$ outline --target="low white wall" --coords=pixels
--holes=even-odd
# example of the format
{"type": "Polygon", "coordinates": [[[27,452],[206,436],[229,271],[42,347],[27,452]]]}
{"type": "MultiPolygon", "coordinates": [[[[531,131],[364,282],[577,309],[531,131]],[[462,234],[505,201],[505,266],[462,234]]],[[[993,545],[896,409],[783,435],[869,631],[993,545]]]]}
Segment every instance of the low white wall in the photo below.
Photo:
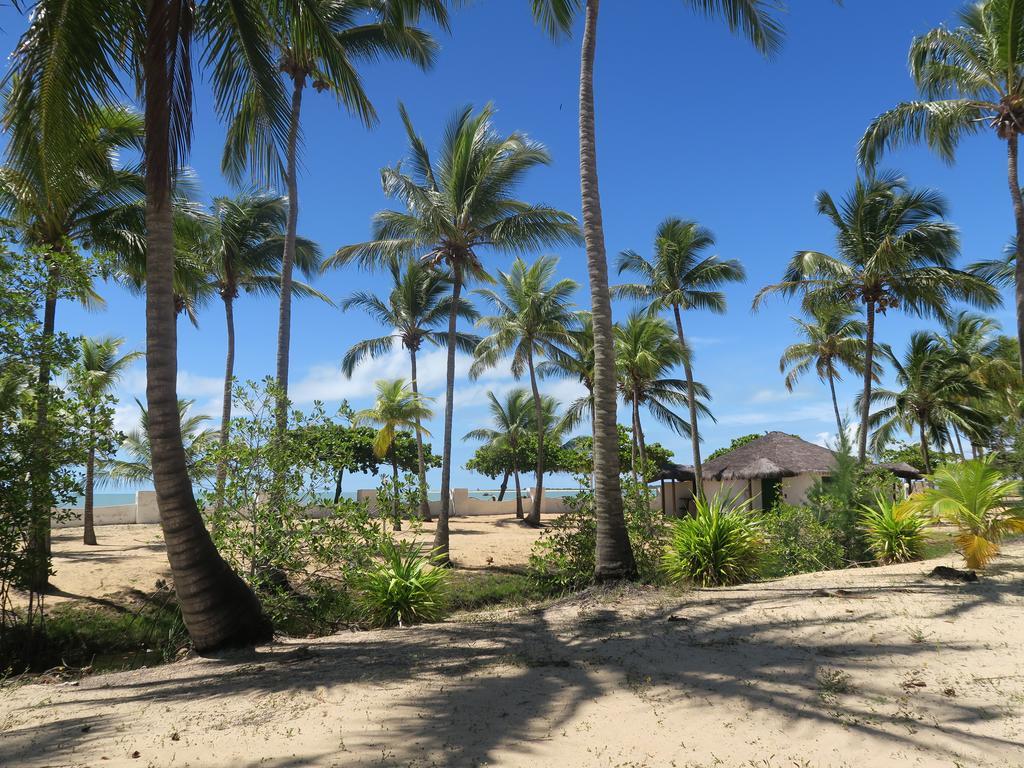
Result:
{"type": "MultiPolygon", "coordinates": [[[[146,523],[160,523],[155,491],[137,491],[135,503],[129,504],[105,506],[96,506],[93,511],[94,525],[98,526],[146,523]]],[[[60,509],[51,520],[51,528],[82,527],[83,507],[60,509]]]]}

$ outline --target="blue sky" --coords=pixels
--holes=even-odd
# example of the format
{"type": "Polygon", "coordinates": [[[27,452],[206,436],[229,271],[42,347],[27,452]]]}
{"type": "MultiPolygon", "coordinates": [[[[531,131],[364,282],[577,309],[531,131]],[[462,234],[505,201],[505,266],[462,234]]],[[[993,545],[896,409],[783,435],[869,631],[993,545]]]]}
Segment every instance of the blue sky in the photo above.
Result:
{"type": "MultiPolygon", "coordinates": [[[[715,231],[721,256],[740,259],[748,270],[748,283],[728,288],[728,315],[691,314],[684,319],[696,349],[695,375],[710,387],[718,423],[704,425],[705,453],[749,432],[778,429],[820,441],[835,432],[827,389],[811,376],[788,395],[777,367],[780,353],[793,339],[790,317],[798,308],[775,299],[754,316],[749,308],[756,289],[777,279],[796,249],[833,250],[831,229],[814,211],[814,196],[821,188],[843,194],[856,177],[855,144],[872,117],[915,93],[905,67],[911,37],[952,18],[960,3],[948,0],[850,0],[841,9],[821,0],[793,0],[786,16],[787,42],[777,59],[765,62],[749,45],[671,0],[645,0],[641,15],[636,4],[612,0],[603,4],[597,63],[598,154],[608,254],[630,247],[648,253],[657,223],[669,214],[697,220],[715,231]]],[[[572,40],[554,45],[533,25],[526,0],[479,0],[456,12],[433,71],[423,74],[409,65],[385,62],[364,67],[366,87],[380,114],[380,125],[369,131],[326,96],[307,91],[304,105],[305,161],[300,182],[300,234],[318,241],[326,253],[368,237],[371,214],[389,204],[379,189],[379,169],[402,158],[406,143],[395,105],[403,100],[420,132],[435,146],[445,122],[460,105],[495,103],[499,131],[523,130],[549,147],[555,163],[531,175],[520,196],[579,214],[577,107],[579,27],[572,40]]],[[[951,203],[951,220],[962,229],[963,262],[998,256],[1012,228],[1003,145],[988,134],[966,141],[953,168],[922,149],[903,150],[889,157],[885,167],[901,170],[913,184],[939,188],[951,203]]],[[[363,316],[307,301],[293,307],[291,389],[299,407],[321,398],[331,408],[344,396],[357,408],[369,403],[376,377],[407,375],[405,355],[375,363],[348,382],[339,371],[340,358],[354,341],[384,332],[363,316]]],[[[199,329],[179,324],[180,396],[194,398],[203,413],[218,414],[225,341],[223,311],[215,302],[201,316],[199,329]]],[[[238,377],[261,378],[275,368],[276,300],[244,297],[236,305],[238,377]]],[[[133,349],[144,348],[143,302],[115,286],[105,285],[106,310],[91,312],[63,304],[57,326],[77,333],[122,335],[133,349]]],[[[462,468],[474,447],[457,438],[486,420],[483,392],[514,386],[506,369],[472,383],[460,377],[457,387],[453,479],[456,486],[493,487],[493,483],[462,468]]],[[[205,83],[199,89],[192,161],[206,198],[232,192],[218,172],[224,130],[213,114],[205,83]]],[[[384,278],[350,270],[325,274],[315,285],[336,300],[356,289],[385,289],[384,278]]],[[[896,313],[880,320],[879,337],[901,350],[909,333],[927,323],[896,313]]],[[[583,249],[559,250],[561,273],[581,282],[580,305],[588,303],[583,249]]],[[[421,363],[423,386],[430,394],[443,394],[443,355],[427,351],[421,363]]],[[[145,393],[142,366],[124,380],[121,426],[133,425],[133,397],[145,393]]],[[[689,444],[647,419],[647,437],[672,447],[679,461],[688,462],[689,444]]],[[[2,45],[10,51],[25,22],[9,8],[2,9],[2,45]]],[[[838,389],[847,409],[857,385],[848,379],[838,389]]],[[[552,394],[567,399],[576,393],[566,384],[547,384],[552,394]]],[[[511,257],[490,256],[490,267],[507,268],[511,257]]],[[[348,477],[345,488],[368,487],[371,481],[348,477]]],[[[996,315],[1009,329],[1011,312],[1003,308],[996,315]]],[[[439,450],[441,424],[430,424],[439,450]]]]}

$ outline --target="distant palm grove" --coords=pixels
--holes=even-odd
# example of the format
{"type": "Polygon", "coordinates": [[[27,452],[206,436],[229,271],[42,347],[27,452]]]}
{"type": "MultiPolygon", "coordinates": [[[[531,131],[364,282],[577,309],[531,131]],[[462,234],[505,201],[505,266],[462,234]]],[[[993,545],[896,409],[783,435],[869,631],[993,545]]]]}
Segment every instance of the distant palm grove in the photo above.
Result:
{"type": "MultiPolygon", "coordinates": [[[[398,608],[372,596],[400,582],[430,591],[459,557],[453,544],[453,444],[464,439],[476,449],[467,467],[513,488],[518,524],[546,530],[531,561],[543,578],[577,568],[557,586],[664,578],[712,586],[752,579],[760,572],[741,557],[727,570],[700,567],[694,520],[747,519],[743,501],[709,493],[702,434],[717,417],[695,342],[714,314],[756,313],[768,303],[792,301],[792,337],[778,342],[778,377],[787,389],[821,387],[840,469],[861,481],[878,465],[907,463],[932,479],[914,502],[914,521],[948,509],[959,467],[977,468],[975,480],[1012,497],[1004,484],[1024,473],[1024,207],[1018,169],[1018,137],[1024,129],[1024,0],[972,1],[949,23],[907,42],[917,101],[884,105],[850,152],[859,165],[844,189],[821,190],[806,211],[828,225],[832,247],[812,251],[796,232],[788,254],[717,254],[716,233],[667,201],[654,231],[618,254],[606,250],[599,179],[595,57],[600,39],[600,0],[518,0],[544,36],[569,39],[582,21],[579,80],[579,210],[565,211],[530,193],[554,161],[547,147],[526,130],[499,130],[495,103],[453,107],[442,131],[422,131],[414,110],[396,106],[405,137],[378,177],[386,205],[354,242],[317,243],[300,232],[301,172],[324,148],[303,140],[303,99],[326,91],[344,116],[372,130],[397,94],[366,91],[366,73],[384,59],[427,71],[443,56],[439,36],[458,38],[459,3],[446,0],[39,0],[22,3],[26,25],[3,82],[2,125],[7,137],[0,177],[0,415],[0,613],[4,627],[34,621],[11,601],[14,590],[48,591],[52,513],[83,497],[83,543],[97,544],[93,492],[98,483],[152,483],[183,626],[198,652],[262,643],[291,619],[299,583],[326,561],[351,564],[360,618],[383,626],[439,618],[440,608],[413,595],[398,608]],[[922,144],[950,163],[968,134],[990,135],[1005,150],[1013,220],[991,219],[1012,238],[1005,253],[965,257],[945,198],[879,163],[907,144],[922,144]],[[291,340],[294,301],[335,304],[362,338],[337,354],[339,376],[354,378],[373,360],[401,353],[403,371],[377,382],[368,408],[298,411],[288,396],[291,340]],[[219,422],[178,396],[178,326],[214,312],[227,331],[219,422]],[[65,325],[61,310],[73,302],[97,306],[113,282],[144,298],[145,349],[133,350],[119,337],[85,338],[65,325]],[[207,87],[223,129],[222,172],[236,192],[204,201],[189,162],[198,89],[207,87]],[[263,296],[277,303],[276,366],[261,383],[236,380],[236,351],[259,342],[234,322],[236,308],[263,296]],[[486,384],[492,371],[510,372],[518,386],[481,393],[488,420],[456,432],[458,355],[469,358],[468,378],[486,384]],[[145,359],[145,400],[129,404],[140,428],[123,435],[114,428],[116,385],[137,358],[145,359]],[[649,484],[687,477],[694,513],[667,534],[649,484]],[[555,472],[578,477],[582,496],[558,523],[542,515],[546,488],[555,472]],[[777,263],[775,283],[753,287],[750,303],[726,302],[755,258],[777,263]],[[373,272],[375,289],[329,295],[315,286],[320,274],[373,272]],[[344,472],[379,475],[375,510],[341,497],[344,472]],[[445,356],[444,388],[425,392],[422,358],[437,349],[445,356]],[[586,285],[562,275],[552,249],[575,250],[586,264],[586,285]],[[917,318],[923,325],[904,343],[890,344],[893,315],[917,318]],[[1006,333],[991,316],[1012,288],[1018,326],[1006,333]],[[655,423],[690,444],[685,456],[647,437],[655,423]],[[551,394],[558,380],[579,388],[580,398],[562,403],[551,394]],[[843,403],[835,385],[848,377],[857,382],[857,396],[843,403]],[[439,500],[432,509],[426,473],[440,468],[439,500]],[[402,530],[433,535],[419,549],[393,532],[402,530]],[[582,544],[559,561],[568,527],[582,544]],[[324,523],[305,514],[325,507],[324,523]]],[[[915,531],[895,546],[878,532],[908,518],[873,492],[833,504],[841,562],[902,562],[920,555],[915,531]]],[[[760,0],[683,0],[685,10],[724,26],[769,60],[783,48],[785,14],[760,0]]],[[[1001,518],[962,547],[969,564],[983,567],[1024,523],[1001,518]]],[[[332,596],[325,578],[303,592],[304,607],[332,596]]],[[[345,178],[343,183],[375,191],[373,179],[345,178]]]]}

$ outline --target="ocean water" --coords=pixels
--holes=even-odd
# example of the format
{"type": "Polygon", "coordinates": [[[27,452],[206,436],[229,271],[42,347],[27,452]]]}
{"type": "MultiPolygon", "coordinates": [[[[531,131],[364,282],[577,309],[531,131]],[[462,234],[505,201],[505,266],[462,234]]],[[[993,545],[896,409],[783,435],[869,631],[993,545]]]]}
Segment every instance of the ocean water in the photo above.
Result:
{"type": "MultiPolygon", "coordinates": [[[[94,497],[94,506],[99,507],[104,507],[131,504],[135,503],[135,492],[95,492],[94,497]]],[[[499,488],[492,489],[471,489],[468,494],[471,498],[488,500],[499,495],[499,488]]],[[[558,497],[571,496],[578,493],[580,489],[546,489],[545,494],[550,497],[558,497]]],[[[440,495],[438,491],[428,490],[428,499],[434,501],[440,500],[440,495]]],[[[353,501],[356,497],[356,491],[342,491],[342,497],[353,501]]],[[[328,500],[332,500],[334,495],[334,489],[323,489],[323,497],[328,500]]],[[[81,507],[84,503],[84,496],[78,496],[71,507],[81,507]]],[[[509,488],[506,492],[505,499],[514,499],[514,488],[509,488]]],[[[522,493],[524,498],[528,498],[528,492],[525,486],[522,493]]]]}

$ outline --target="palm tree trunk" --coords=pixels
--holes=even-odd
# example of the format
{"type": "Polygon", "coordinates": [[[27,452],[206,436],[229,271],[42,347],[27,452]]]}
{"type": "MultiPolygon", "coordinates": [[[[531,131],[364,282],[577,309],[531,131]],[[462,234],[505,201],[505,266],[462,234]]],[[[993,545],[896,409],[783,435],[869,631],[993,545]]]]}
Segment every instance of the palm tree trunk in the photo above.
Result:
{"type": "Polygon", "coordinates": [[[31,480],[30,502],[32,511],[32,526],[28,547],[32,554],[29,560],[25,582],[30,591],[43,595],[49,588],[49,559],[51,550],[50,527],[50,491],[49,486],[51,471],[47,446],[49,390],[51,378],[50,354],[55,330],[55,316],[60,275],[57,267],[50,266],[48,273],[41,340],[41,351],[38,363],[36,402],[36,460],[38,464],[31,480]]]}
{"type": "Polygon", "coordinates": [[[83,511],[83,544],[88,545],[97,545],[94,521],[94,499],[95,445],[96,434],[91,426],[93,418],[90,418],[90,442],[86,464],[83,511]]]}
{"type": "Polygon", "coordinates": [[[392,469],[393,469],[392,504],[393,531],[401,531],[400,499],[399,498],[399,472],[397,458],[395,451],[394,441],[391,447],[392,469]]]}
{"type": "MultiPolygon", "coordinates": [[[[425,464],[421,423],[418,414],[415,419],[416,435],[417,459],[420,517],[425,523],[432,520],[427,493],[427,488],[425,474],[425,464]]],[[[411,390],[418,401],[417,365],[416,349],[410,349],[411,379],[411,390]]]]}
{"type": "Polygon", "coordinates": [[[459,301],[462,285],[462,275],[460,270],[455,268],[452,281],[452,301],[447,332],[446,384],[441,487],[441,502],[433,544],[435,562],[440,565],[450,565],[449,543],[450,489],[451,467],[452,431],[454,399],[454,388],[457,328],[459,301]]]}
{"type": "Polygon", "coordinates": [[[1024,375],[1024,256],[1024,200],[1021,193],[1018,168],[1018,135],[1014,130],[1008,139],[1008,179],[1015,220],[1016,233],[1015,300],[1017,323],[1018,348],[1020,355],[1021,371],[1024,375]]]}
{"type": "Polygon", "coordinates": [[[931,462],[926,430],[924,422],[919,422],[919,440],[924,466],[924,470],[925,474],[931,474],[931,462]]]}
{"type": "Polygon", "coordinates": [[[506,471],[504,475],[499,488],[499,492],[497,497],[497,501],[502,501],[507,491],[508,484],[511,475],[511,471],[506,471]]]}
{"type": "Polygon", "coordinates": [[[639,475],[640,479],[646,481],[647,457],[645,438],[639,406],[637,404],[636,421],[636,428],[637,442],[639,451],[640,469],[639,475]]]}
{"type": "Polygon", "coordinates": [[[524,511],[522,501],[520,476],[518,462],[516,462],[513,468],[514,482],[516,497],[516,518],[520,520],[524,520],[524,511]]]}
{"type": "Polygon", "coordinates": [[[227,465],[227,457],[226,452],[229,440],[232,403],[233,370],[235,353],[235,332],[233,314],[233,297],[228,294],[223,297],[225,311],[227,344],[222,402],[222,414],[219,435],[219,445],[220,453],[217,465],[215,487],[215,508],[218,512],[222,508],[226,483],[227,465]]]}
{"type": "Polygon", "coordinates": [[[687,388],[687,393],[691,435],[692,454],[694,466],[694,492],[696,498],[703,498],[702,466],[700,448],[700,441],[697,416],[696,397],[691,363],[683,332],[680,309],[678,305],[673,305],[677,333],[682,350],[687,388]]]}
{"type": "Polygon", "coordinates": [[[866,458],[870,411],[870,397],[872,384],[875,320],[875,304],[873,300],[868,300],[866,308],[865,366],[863,400],[861,406],[861,421],[858,439],[858,460],[863,463],[866,458]]]}
{"type": "Polygon", "coordinates": [[[635,397],[635,388],[633,394],[633,399],[631,405],[631,438],[630,442],[631,452],[631,465],[630,469],[633,482],[637,482],[638,472],[638,451],[637,428],[637,409],[635,397]]]}
{"type": "Polygon", "coordinates": [[[525,520],[526,524],[532,526],[539,526],[541,521],[541,508],[543,493],[543,478],[545,466],[545,426],[543,422],[543,404],[536,377],[532,347],[527,353],[527,360],[533,399],[537,441],[537,452],[535,473],[536,477],[535,494],[533,499],[530,513],[525,520]]]}
{"type": "Polygon", "coordinates": [[[293,86],[286,163],[286,179],[288,199],[288,211],[281,273],[276,371],[276,382],[279,389],[277,409],[277,426],[279,433],[283,434],[287,425],[287,405],[290,346],[291,301],[299,208],[297,177],[297,145],[300,121],[301,100],[306,78],[305,72],[297,72],[292,75],[293,86]]]}
{"type": "Polygon", "coordinates": [[[843,426],[838,404],[834,378],[834,372],[830,365],[828,372],[828,380],[837,427],[837,441],[841,441],[843,433],[843,426]]]}
{"type": "Polygon", "coordinates": [[[178,46],[177,2],[154,0],[147,5],[145,50],[142,63],[144,79],[147,259],[146,324],[148,428],[152,454],[153,478],[168,558],[183,619],[198,652],[205,653],[228,647],[250,645],[271,639],[273,629],[254,594],[220,556],[205,527],[194,498],[182,441],[176,391],[176,329],[173,287],[174,253],[171,192],[170,98],[172,86],[168,64],[178,46]]]}
{"type": "Polygon", "coordinates": [[[963,445],[962,441],[961,436],[958,429],[954,426],[952,429],[953,434],[955,435],[958,451],[961,459],[966,461],[966,456],[963,445]]]}
{"type": "Polygon", "coordinates": [[[339,469],[337,472],[334,500],[334,504],[338,504],[342,493],[343,469],[339,469]]]}
{"type": "Polygon", "coordinates": [[[594,330],[595,371],[594,376],[594,458],[596,537],[595,580],[599,582],[636,577],[636,566],[624,519],[616,423],[616,381],[611,306],[597,167],[594,95],[594,66],[596,50],[599,0],[586,0],[585,21],[581,52],[579,107],[580,162],[583,229],[588,269],[594,330]]]}

